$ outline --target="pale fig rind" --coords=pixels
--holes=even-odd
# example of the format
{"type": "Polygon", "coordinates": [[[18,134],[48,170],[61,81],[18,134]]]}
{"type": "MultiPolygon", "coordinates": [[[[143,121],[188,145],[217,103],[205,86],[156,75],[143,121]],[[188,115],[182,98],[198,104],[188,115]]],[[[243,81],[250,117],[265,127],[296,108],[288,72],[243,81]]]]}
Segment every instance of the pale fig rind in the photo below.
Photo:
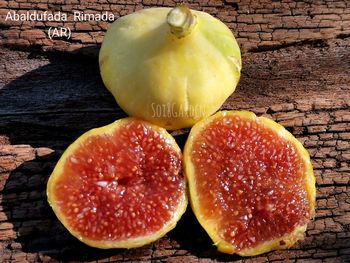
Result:
{"type": "Polygon", "coordinates": [[[234,91],[240,78],[241,62],[240,49],[231,31],[224,23],[204,12],[190,10],[193,19],[191,23],[184,23],[184,28],[190,24],[190,31],[181,37],[173,33],[167,17],[172,8],[148,8],[117,19],[110,27],[105,36],[99,55],[100,72],[104,83],[108,90],[112,93],[120,107],[131,116],[135,116],[149,121],[167,129],[177,129],[191,126],[201,119],[209,116],[218,110],[224,102],[234,91]]]}

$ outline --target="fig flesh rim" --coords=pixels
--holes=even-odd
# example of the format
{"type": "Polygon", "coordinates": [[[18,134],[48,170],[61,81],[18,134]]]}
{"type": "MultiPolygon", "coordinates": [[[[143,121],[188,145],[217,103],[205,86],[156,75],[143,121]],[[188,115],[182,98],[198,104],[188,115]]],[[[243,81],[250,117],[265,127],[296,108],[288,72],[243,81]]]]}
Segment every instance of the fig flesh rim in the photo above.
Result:
{"type": "Polygon", "coordinates": [[[75,142],[71,144],[63,154],[57,164],[48,181],[47,190],[48,201],[53,210],[60,221],[71,234],[84,243],[90,246],[104,249],[113,248],[133,248],[142,246],[150,243],[160,238],[175,227],[177,222],[185,211],[188,203],[186,189],[186,182],[184,177],[182,180],[182,190],[177,201],[177,206],[172,208],[173,210],[171,217],[159,230],[143,236],[134,236],[120,240],[94,240],[84,236],[75,229],[72,228],[70,222],[60,208],[59,203],[55,194],[55,187],[64,171],[65,164],[76,150],[88,139],[97,135],[107,135],[115,133],[119,127],[123,127],[129,123],[136,122],[141,123],[156,132],[158,135],[163,137],[180,158],[182,158],[181,150],[177,145],[173,137],[164,129],[152,124],[140,120],[135,118],[125,118],[103,127],[93,129],[80,136],[75,142]]]}
{"type": "Polygon", "coordinates": [[[243,120],[253,121],[267,129],[275,132],[277,136],[293,144],[302,160],[304,169],[303,175],[305,176],[305,190],[309,206],[309,217],[312,218],[315,213],[315,198],[316,194],[315,183],[315,179],[309,155],[306,150],[298,140],[281,125],[265,117],[257,117],[254,113],[246,111],[221,111],[206,119],[199,122],[192,128],[185,146],[184,153],[184,158],[185,172],[189,186],[191,207],[199,222],[211,238],[219,251],[231,254],[236,253],[242,256],[251,256],[261,254],[276,249],[282,249],[291,247],[297,241],[302,239],[307,227],[307,223],[303,223],[295,227],[292,231],[272,240],[267,240],[258,244],[253,247],[239,249],[233,244],[220,237],[217,221],[215,217],[208,220],[203,214],[200,207],[201,201],[201,196],[197,189],[196,185],[204,182],[196,182],[196,168],[192,160],[194,150],[193,145],[196,138],[212,123],[217,119],[223,118],[226,116],[236,116],[243,120]]]}

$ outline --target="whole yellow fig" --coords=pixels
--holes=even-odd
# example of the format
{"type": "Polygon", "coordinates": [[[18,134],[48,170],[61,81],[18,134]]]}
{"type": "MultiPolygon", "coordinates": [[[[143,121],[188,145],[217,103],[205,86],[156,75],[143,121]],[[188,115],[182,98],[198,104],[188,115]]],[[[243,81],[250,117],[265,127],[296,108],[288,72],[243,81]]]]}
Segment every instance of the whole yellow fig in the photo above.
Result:
{"type": "Polygon", "coordinates": [[[172,8],[153,8],[145,9],[117,19],[107,31],[99,55],[99,60],[101,75],[104,83],[113,95],[121,108],[129,115],[139,117],[154,123],[167,129],[177,129],[191,126],[199,120],[212,114],[218,110],[235,89],[240,77],[241,61],[240,49],[231,31],[224,23],[204,12],[191,10],[183,5],[172,8]]]}

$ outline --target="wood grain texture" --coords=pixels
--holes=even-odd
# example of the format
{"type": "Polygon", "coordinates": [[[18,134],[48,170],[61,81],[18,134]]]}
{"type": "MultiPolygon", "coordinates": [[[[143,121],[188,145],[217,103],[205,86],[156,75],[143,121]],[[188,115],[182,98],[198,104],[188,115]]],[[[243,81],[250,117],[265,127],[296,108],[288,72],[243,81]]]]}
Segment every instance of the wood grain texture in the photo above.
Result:
{"type": "MultiPolygon", "coordinates": [[[[294,1],[290,0],[278,1],[268,1],[228,0],[224,1],[216,0],[191,0],[186,2],[191,8],[208,12],[225,22],[234,32],[244,50],[255,51],[279,48],[301,42],[315,41],[316,40],[348,37],[350,33],[350,1],[307,1],[294,1]]],[[[9,0],[0,2],[0,29],[0,43],[7,46],[18,46],[25,48],[32,46],[46,50],[57,50],[73,52],[81,52],[81,47],[91,47],[96,51],[94,47],[102,42],[104,33],[108,26],[108,22],[102,21],[74,21],[72,14],[75,10],[87,13],[99,13],[107,11],[113,13],[116,18],[144,8],[159,6],[173,6],[184,1],[162,0],[124,0],[120,1],[112,0],[90,1],[66,0],[68,1],[55,0],[51,1],[45,0],[30,1],[26,0],[9,0]],[[5,21],[7,13],[14,10],[19,13],[29,11],[43,11],[47,10],[56,12],[60,11],[68,14],[68,19],[65,23],[53,22],[47,22],[33,23],[29,21],[21,22],[5,21]],[[62,38],[51,40],[47,38],[47,29],[50,27],[63,26],[72,28],[72,36],[69,40],[62,38]]],[[[84,50],[84,52],[91,52],[88,48],[84,50]]]]}
{"type": "MultiPolygon", "coordinates": [[[[305,239],[289,250],[271,252],[260,256],[249,258],[221,254],[217,252],[189,209],[174,230],[165,237],[149,246],[131,250],[99,250],[88,247],[73,238],[58,221],[46,201],[46,182],[59,156],[72,141],[85,131],[111,122],[125,115],[102,84],[96,57],[83,55],[89,46],[96,51],[99,41],[92,33],[104,30],[87,28],[83,33],[90,34],[95,43],[85,43],[81,40],[64,43],[60,42],[44,43],[48,39],[32,38],[35,47],[23,42],[26,25],[6,25],[1,21],[0,41],[3,46],[0,50],[0,262],[57,262],[77,261],[100,262],[283,262],[349,262],[350,252],[350,44],[347,1],[292,1],[251,3],[243,1],[207,1],[190,3],[195,8],[205,10],[224,20],[238,34],[238,40],[244,49],[242,78],[236,92],[223,104],[223,109],[249,109],[260,115],[268,116],[282,124],[296,136],[310,152],[317,181],[317,212],[315,220],[309,224],[305,239]],[[323,34],[324,20],[339,21],[328,25],[328,34],[323,34]],[[304,34],[275,34],[285,28],[290,33],[296,30],[304,34]],[[271,33],[271,38],[264,40],[264,33],[271,33]],[[282,19],[288,19],[288,23],[281,27],[282,19]],[[331,19],[321,19],[322,14],[331,19]],[[73,49],[77,55],[70,54],[73,49]],[[24,47],[26,51],[18,51],[24,47]]],[[[143,6],[158,5],[173,5],[173,2],[161,1],[124,2],[120,4],[101,1],[90,6],[91,11],[115,7],[121,16],[143,6]]],[[[88,8],[83,1],[69,1],[64,5],[54,1],[35,1],[36,8],[88,8]]],[[[1,10],[14,8],[19,9],[29,8],[26,1],[11,1],[1,2],[1,10]]],[[[188,133],[187,129],[172,132],[182,147],[188,133]]],[[[75,25],[78,31],[80,25],[75,25]]]]}

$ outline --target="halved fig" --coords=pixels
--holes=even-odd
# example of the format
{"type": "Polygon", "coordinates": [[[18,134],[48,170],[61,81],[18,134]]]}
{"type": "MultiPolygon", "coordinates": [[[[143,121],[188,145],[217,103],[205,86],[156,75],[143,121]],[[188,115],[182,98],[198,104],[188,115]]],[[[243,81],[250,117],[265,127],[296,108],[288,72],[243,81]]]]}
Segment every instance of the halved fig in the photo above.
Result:
{"type": "Polygon", "coordinates": [[[235,253],[245,256],[255,255],[276,249],[288,248],[298,240],[302,238],[310,219],[314,216],[315,200],[315,180],[309,155],[300,142],[282,126],[265,117],[258,117],[249,111],[222,111],[196,124],[191,131],[184,152],[185,173],[188,179],[191,205],[198,220],[220,251],[227,253],[235,253]]]}
{"type": "Polygon", "coordinates": [[[101,248],[130,248],[142,246],[161,237],[174,228],[187,206],[186,183],[182,173],[182,154],[173,137],[162,128],[134,118],[125,118],[106,126],[88,131],[75,141],[62,155],[49,179],[47,189],[48,200],[58,218],[74,237],[91,246],[101,248]]]}

